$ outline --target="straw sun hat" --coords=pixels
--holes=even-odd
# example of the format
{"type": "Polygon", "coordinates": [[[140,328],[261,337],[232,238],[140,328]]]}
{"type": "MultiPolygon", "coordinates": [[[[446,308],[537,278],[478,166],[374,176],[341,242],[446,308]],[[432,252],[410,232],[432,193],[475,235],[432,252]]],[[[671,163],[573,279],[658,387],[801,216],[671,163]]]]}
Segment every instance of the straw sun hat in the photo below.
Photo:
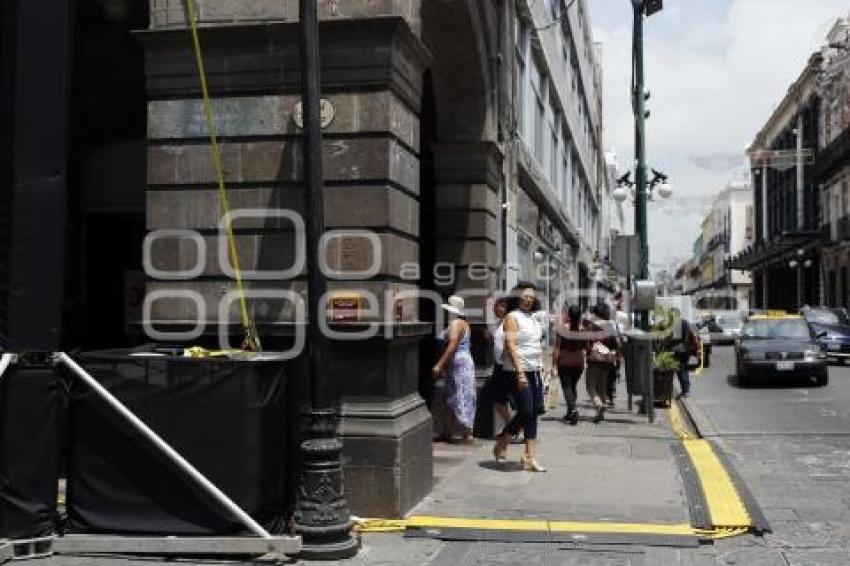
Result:
{"type": "Polygon", "coordinates": [[[464,312],[465,304],[464,300],[461,296],[453,295],[447,299],[447,303],[442,305],[442,308],[450,313],[454,314],[458,316],[465,316],[464,312]]]}

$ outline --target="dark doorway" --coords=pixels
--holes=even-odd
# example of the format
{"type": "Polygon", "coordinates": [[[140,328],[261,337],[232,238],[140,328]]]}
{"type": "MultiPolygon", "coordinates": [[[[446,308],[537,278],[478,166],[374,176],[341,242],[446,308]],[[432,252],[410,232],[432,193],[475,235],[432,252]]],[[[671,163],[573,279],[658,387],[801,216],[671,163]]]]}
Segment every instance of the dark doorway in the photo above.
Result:
{"type": "Polygon", "coordinates": [[[127,346],[139,340],[138,314],[128,312],[127,305],[140,306],[139,288],[143,292],[142,244],[145,234],[146,131],[147,107],[143,50],[132,32],[148,28],[150,4],[145,0],[76,0],[75,9],[71,124],[70,225],[64,340],[66,348],[99,348],[127,346]]]}
{"type": "MultiPolygon", "coordinates": [[[[432,146],[436,139],[437,122],[434,88],[431,71],[425,73],[423,89],[423,99],[420,120],[420,163],[419,240],[420,288],[424,291],[433,291],[435,287],[434,274],[434,267],[436,260],[436,235],[434,222],[436,203],[434,161],[432,146]]],[[[420,393],[430,406],[433,395],[434,380],[431,375],[431,369],[436,361],[437,350],[435,342],[430,334],[420,342],[420,393]]],[[[419,301],[419,319],[424,322],[434,323],[436,319],[435,305],[425,297],[419,301]]]]}

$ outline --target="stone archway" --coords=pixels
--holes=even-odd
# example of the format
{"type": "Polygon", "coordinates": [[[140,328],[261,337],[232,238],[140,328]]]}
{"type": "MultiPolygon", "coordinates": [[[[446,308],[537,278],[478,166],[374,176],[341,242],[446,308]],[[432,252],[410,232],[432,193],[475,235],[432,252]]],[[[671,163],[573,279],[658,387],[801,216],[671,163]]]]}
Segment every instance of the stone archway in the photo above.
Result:
{"type": "MultiPolygon", "coordinates": [[[[497,64],[501,3],[477,0],[422,0],[422,40],[433,57],[424,84],[421,138],[420,247],[423,275],[421,287],[446,295],[455,292],[467,292],[466,305],[477,310],[485,305],[485,296],[497,289],[501,259],[502,222],[503,153],[498,144],[498,95],[497,64]]],[[[473,330],[473,355],[479,368],[492,365],[489,343],[480,338],[485,327],[482,317],[470,317],[473,330]]],[[[476,427],[477,435],[490,435],[492,427],[485,410],[479,412],[476,427]]],[[[438,394],[431,394],[432,413],[441,414],[438,394]]],[[[429,366],[423,363],[422,384],[430,382],[429,366]]],[[[423,310],[422,317],[428,321],[429,312],[423,310]]]]}

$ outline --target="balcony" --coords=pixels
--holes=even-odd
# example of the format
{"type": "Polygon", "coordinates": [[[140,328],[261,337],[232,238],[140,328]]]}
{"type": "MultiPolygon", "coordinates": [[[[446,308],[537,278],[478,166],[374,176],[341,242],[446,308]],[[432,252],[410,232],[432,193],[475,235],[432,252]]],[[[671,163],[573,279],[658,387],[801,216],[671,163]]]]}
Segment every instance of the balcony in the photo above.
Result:
{"type": "Polygon", "coordinates": [[[828,244],[833,241],[832,226],[833,228],[832,222],[824,222],[821,227],[821,240],[823,244],[828,244]]]}
{"type": "Polygon", "coordinates": [[[850,128],[847,128],[825,147],[818,154],[815,174],[818,181],[823,182],[836,172],[850,160],[850,128]]]}
{"type": "Polygon", "coordinates": [[[727,242],[726,234],[720,233],[711,238],[708,243],[705,247],[705,251],[708,252],[712,251],[722,245],[725,245],[727,242]]]}
{"type": "Polygon", "coordinates": [[[837,228],[836,232],[835,237],[837,241],[845,241],[850,240],[850,215],[845,215],[838,220],[837,224],[837,228]]]}

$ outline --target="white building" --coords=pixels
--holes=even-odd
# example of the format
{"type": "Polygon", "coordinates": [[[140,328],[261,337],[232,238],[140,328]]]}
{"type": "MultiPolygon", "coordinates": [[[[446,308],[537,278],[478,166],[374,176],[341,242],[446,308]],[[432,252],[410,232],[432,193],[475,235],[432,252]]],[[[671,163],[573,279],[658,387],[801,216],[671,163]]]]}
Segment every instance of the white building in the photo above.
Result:
{"type": "Polygon", "coordinates": [[[704,219],[704,224],[701,263],[704,277],[701,286],[696,294],[698,305],[710,308],[735,308],[743,310],[748,309],[751,302],[752,279],[748,272],[726,268],[728,260],[743,251],[753,239],[754,226],[753,221],[753,197],[751,185],[744,183],[733,183],[721,192],[714,200],[704,219]],[[730,296],[734,301],[727,301],[730,296]]]}

